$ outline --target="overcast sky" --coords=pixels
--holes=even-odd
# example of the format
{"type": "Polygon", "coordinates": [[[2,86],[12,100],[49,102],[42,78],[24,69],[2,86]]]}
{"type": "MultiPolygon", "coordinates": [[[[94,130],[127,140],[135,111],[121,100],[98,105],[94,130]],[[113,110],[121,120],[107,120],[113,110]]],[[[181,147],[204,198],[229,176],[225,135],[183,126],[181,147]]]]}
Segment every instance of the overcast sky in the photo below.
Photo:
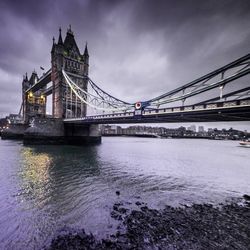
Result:
{"type": "MultiPolygon", "coordinates": [[[[0,0],[0,23],[1,27],[0,52],[0,117],[10,113],[18,113],[21,102],[21,88],[22,78],[26,71],[29,76],[34,69],[41,75],[40,65],[46,69],[50,69],[50,54],[53,36],[58,40],[58,27],[62,27],[63,39],[70,23],[79,47],[82,53],[87,40],[90,54],[90,77],[102,88],[113,95],[128,102],[134,102],[140,100],[146,100],[173,89],[199,77],[250,52],[250,0],[236,0],[178,1],[136,0],[132,1],[98,0],[45,0],[41,1],[35,0],[0,0]]],[[[250,123],[232,123],[233,127],[250,130],[250,123]]],[[[249,75],[241,85],[250,86],[249,75]]],[[[219,125],[226,127],[231,123],[219,125]]]]}

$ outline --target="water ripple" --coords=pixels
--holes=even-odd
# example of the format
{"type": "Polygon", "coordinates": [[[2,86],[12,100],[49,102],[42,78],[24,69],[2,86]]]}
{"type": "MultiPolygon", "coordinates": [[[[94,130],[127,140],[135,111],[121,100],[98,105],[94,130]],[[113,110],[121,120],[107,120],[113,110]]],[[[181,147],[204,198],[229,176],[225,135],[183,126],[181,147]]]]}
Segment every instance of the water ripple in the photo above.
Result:
{"type": "Polygon", "coordinates": [[[249,152],[235,146],[233,142],[229,142],[198,140],[167,140],[128,138],[103,138],[103,143],[99,146],[86,147],[60,146],[46,146],[26,147],[16,142],[0,141],[0,157],[1,161],[0,176],[1,185],[0,192],[1,205],[0,210],[0,249],[40,249],[59,233],[70,228],[84,228],[100,237],[111,232],[115,227],[115,222],[110,216],[110,212],[114,203],[123,200],[134,204],[138,199],[146,202],[153,207],[162,207],[167,204],[174,205],[202,202],[220,203],[229,197],[238,197],[245,193],[250,193],[249,181],[250,177],[249,167],[245,163],[249,156],[249,152]],[[120,196],[116,195],[116,190],[120,190],[120,196]]]}

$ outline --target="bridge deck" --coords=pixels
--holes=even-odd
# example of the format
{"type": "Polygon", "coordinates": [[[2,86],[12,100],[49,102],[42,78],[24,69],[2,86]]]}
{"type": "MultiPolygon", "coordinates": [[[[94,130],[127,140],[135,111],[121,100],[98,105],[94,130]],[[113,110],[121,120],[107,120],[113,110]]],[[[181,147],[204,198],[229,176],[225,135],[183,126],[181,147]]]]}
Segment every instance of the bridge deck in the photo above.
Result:
{"type": "Polygon", "coordinates": [[[88,116],[83,118],[79,118],[65,119],[64,122],[67,123],[73,123],[96,124],[114,124],[137,123],[168,123],[201,122],[210,122],[233,121],[250,121],[250,100],[243,100],[239,101],[221,103],[201,105],[180,107],[170,108],[148,111],[144,111],[141,115],[137,115],[133,112],[92,116],[88,116]]]}

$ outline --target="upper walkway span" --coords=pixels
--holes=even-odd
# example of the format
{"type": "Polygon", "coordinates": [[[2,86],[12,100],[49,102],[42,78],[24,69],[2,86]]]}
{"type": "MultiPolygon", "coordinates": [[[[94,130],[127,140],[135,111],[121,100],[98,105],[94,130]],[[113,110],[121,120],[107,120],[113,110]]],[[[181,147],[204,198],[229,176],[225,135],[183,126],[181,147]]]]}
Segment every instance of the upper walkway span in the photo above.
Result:
{"type": "Polygon", "coordinates": [[[51,72],[52,72],[50,68],[46,73],[44,73],[42,77],[38,79],[38,81],[32,86],[26,90],[26,93],[31,92],[35,92],[45,87],[46,87],[47,84],[51,82],[51,72]]]}

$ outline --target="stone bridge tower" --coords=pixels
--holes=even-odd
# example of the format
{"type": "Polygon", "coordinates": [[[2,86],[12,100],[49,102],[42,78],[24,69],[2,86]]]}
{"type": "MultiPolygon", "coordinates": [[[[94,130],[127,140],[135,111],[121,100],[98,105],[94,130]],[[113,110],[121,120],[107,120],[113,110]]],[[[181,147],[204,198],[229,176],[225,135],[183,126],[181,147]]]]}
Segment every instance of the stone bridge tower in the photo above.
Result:
{"type": "Polygon", "coordinates": [[[72,101],[70,98],[69,91],[62,73],[62,69],[64,69],[70,77],[78,86],[87,91],[87,81],[86,76],[88,76],[89,62],[89,56],[87,47],[87,43],[83,54],[81,54],[74,37],[71,27],[67,30],[66,36],[63,42],[61,31],[59,28],[59,36],[57,44],[53,38],[53,44],[51,52],[51,59],[52,69],[51,78],[53,86],[52,97],[52,112],[54,118],[78,117],[82,117],[86,115],[86,105],[81,103],[77,99],[73,93],[72,96],[72,101]]]}
{"type": "Polygon", "coordinates": [[[27,94],[27,90],[32,86],[38,81],[38,76],[35,70],[34,70],[31,75],[29,80],[27,74],[27,72],[23,79],[22,86],[22,112],[25,123],[28,123],[32,118],[37,117],[45,117],[46,115],[46,95],[44,95],[44,90],[45,92],[46,87],[42,88],[35,92],[29,91],[27,94]]]}

